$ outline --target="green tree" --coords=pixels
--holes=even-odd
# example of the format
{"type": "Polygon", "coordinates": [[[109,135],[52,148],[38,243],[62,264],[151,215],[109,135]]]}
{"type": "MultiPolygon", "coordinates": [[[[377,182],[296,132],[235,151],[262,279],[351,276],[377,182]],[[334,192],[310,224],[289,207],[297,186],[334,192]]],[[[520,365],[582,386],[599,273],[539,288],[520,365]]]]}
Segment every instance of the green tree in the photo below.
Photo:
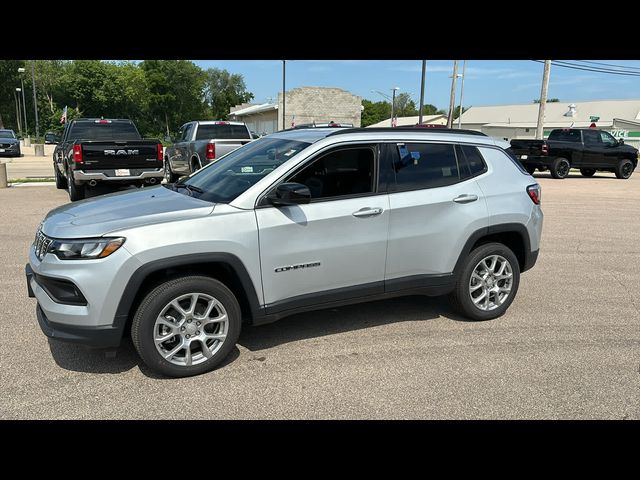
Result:
{"type": "MultiPolygon", "coordinates": [[[[453,118],[454,120],[457,119],[460,114],[460,107],[459,105],[455,107],[453,113],[453,118]]],[[[462,113],[463,113],[468,110],[469,107],[464,107],[463,105],[462,109],[462,113]]]]}
{"type": "Polygon", "coordinates": [[[423,107],[423,115],[434,115],[445,114],[445,116],[447,112],[441,109],[438,109],[435,105],[429,104],[424,104],[423,107]]]}
{"type": "Polygon", "coordinates": [[[414,116],[418,115],[418,112],[414,101],[413,101],[408,93],[401,93],[395,96],[395,104],[394,115],[397,117],[401,117],[414,116]]]}
{"type": "Polygon", "coordinates": [[[391,112],[391,106],[389,102],[380,101],[376,102],[372,102],[363,98],[362,105],[364,108],[361,115],[361,125],[363,128],[390,118],[391,112]]]}
{"type": "Polygon", "coordinates": [[[226,120],[230,107],[248,102],[254,98],[254,95],[246,90],[246,86],[242,75],[238,74],[232,74],[226,70],[211,68],[206,71],[206,78],[204,86],[204,97],[210,112],[211,119],[215,119],[226,120]]]}
{"type": "Polygon", "coordinates": [[[148,103],[149,123],[158,131],[175,133],[182,124],[187,121],[201,119],[206,117],[206,106],[203,93],[206,76],[205,72],[192,62],[184,60],[145,60],[139,66],[144,72],[148,89],[148,103]]]}
{"type": "Polygon", "coordinates": [[[16,60],[0,60],[0,128],[10,128],[18,131],[18,126],[16,118],[16,105],[15,88],[20,87],[20,77],[17,69],[24,66],[24,61],[16,60]]]}

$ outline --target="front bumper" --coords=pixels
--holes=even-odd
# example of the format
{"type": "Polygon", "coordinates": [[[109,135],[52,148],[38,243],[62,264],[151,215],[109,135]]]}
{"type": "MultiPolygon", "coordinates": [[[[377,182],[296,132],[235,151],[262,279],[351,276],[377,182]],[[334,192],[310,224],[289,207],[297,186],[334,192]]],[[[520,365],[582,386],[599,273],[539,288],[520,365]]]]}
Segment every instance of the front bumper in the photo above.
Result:
{"type": "Polygon", "coordinates": [[[79,181],[91,181],[91,180],[112,182],[135,181],[149,179],[153,178],[158,179],[162,179],[164,175],[164,171],[161,169],[147,170],[141,172],[136,175],[124,176],[115,176],[115,170],[89,172],[78,170],[73,171],[74,180],[79,181]]]}
{"type": "Polygon", "coordinates": [[[46,315],[38,303],[36,310],[36,314],[40,328],[47,337],[71,343],[77,343],[89,346],[103,348],[118,347],[121,341],[122,335],[122,327],[105,326],[97,327],[70,325],[56,323],[49,321],[46,315]]]}

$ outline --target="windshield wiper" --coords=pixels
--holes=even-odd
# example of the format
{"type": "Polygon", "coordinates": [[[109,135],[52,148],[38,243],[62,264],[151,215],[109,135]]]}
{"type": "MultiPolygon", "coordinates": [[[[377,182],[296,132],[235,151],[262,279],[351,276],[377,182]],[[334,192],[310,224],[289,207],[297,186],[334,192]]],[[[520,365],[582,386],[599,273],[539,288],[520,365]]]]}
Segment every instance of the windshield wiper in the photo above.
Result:
{"type": "Polygon", "coordinates": [[[186,184],[175,183],[171,185],[173,185],[175,189],[180,188],[184,188],[188,190],[190,191],[188,192],[195,192],[201,194],[205,193],[203,192],[205,191],[200,188],[192,185],[186,184]]]}

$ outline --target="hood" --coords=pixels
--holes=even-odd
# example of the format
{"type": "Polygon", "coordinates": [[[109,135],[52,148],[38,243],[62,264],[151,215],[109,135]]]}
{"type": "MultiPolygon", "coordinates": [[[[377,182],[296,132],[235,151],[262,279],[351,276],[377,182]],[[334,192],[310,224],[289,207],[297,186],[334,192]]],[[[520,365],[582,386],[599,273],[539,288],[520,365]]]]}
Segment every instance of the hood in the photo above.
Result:
{"type": "Polygon", "coordinates": [[[49,212],[41,225],[45,235],[56,238],[81,238],[101,236],[114,231],[146,225],[206,216],[212,212],[216,205],[171,190],[161,186],[159,186],[111,194],[64,205],[49,212]]]}

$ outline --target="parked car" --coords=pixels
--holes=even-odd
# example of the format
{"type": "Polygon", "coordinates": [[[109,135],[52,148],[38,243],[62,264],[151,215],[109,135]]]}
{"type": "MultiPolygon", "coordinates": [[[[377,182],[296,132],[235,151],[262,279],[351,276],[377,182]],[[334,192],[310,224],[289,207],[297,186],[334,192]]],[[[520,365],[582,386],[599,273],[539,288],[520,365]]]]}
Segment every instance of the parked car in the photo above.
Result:
{"type": "Polygon", "coordinates": [[[47,132],[45,135],[45,144],[56,144],[60,142],[60,137],[58,134],[51,132],[47,132]]]}
{"type": "Polygon", "coordinates": [[[243,323],[264,324],[295,313],[402,295],[449,295],[455,308],[470,320],[487,320],[501,316],[515,299],[522,274],[536,264],[543,221],[538,183],[490,137],[447,131],[412,129],[308,129],[277,132],[241,147],[210,166],[174,184],[115,194],[85,203],[64,205],[50,212],[38,228],[26,268],[29,295],[37,298],[37,318],[44,333],[57,339],[113,348],[129,330],[137,353],[152,370],[170,376],[190,376],[212,370],[233,350],[243,323]]]}
{"type": "Polygon", "coordinates": [[[191,121],[182,126],[179,140],[172,146],[167,148],[164,171],[166,181],[173,184],[180,176],[189,175],[219,158],[252,141],[253,137],[245,123],[224,121],[191,121]]]}
{"type": "Polygon", "coordinates": [[[113,186],[132,185],[142,186],[160,183],[163,177],[163,146],[158,139],[143,139],[132,121],[127,119],[92,119],[84,118],[74,120],[66,125],[61,141],[56,147],[53,155],[56,187],[60,189],[67,188],[71,201],[84,199],[86,185],[94,186],[99,183],[113,186]]]}
{"type": "Polygon", "coordinates": [[[531,175],[538,169],[542,171],[549,169],[553,178],[562,179],[567,177],[571,168],[579,168],[582,175],[586,177],[591,177],[598,171],[614,172],[618,179],[628,179],[638,164],[638,149],[624,144],[623,139],[617,140],[606,131],[592,128],[571,128],[569,129],[555,129],[550,132],[547,140],[511,140],[512,151],[531,175]]]}
{"type": "Polygon", "coordinates": [[[21,152],[20,143],[16,136],[14,131],[10,129],[0,129],[0,156],[15,157],[21,157],[21,152]]]}

